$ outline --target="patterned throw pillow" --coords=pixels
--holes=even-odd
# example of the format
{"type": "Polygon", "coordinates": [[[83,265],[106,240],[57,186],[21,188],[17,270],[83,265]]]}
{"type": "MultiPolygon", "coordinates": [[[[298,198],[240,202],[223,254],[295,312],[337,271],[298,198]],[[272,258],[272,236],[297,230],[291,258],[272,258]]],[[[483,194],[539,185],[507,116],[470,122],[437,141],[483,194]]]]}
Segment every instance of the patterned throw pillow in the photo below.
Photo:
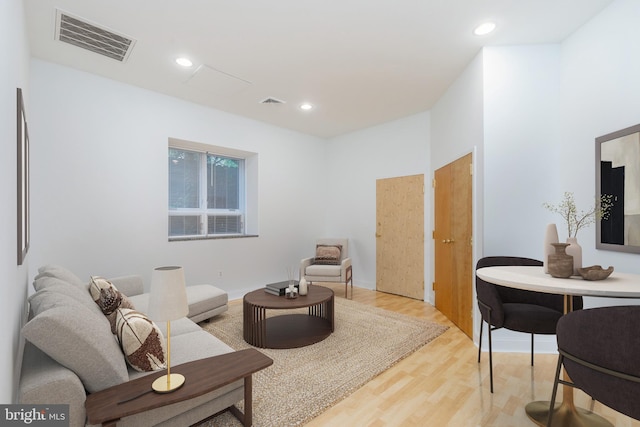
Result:
{"type": "Polygon", "coordinates": [[[160,370],[166,368],[166,349],[165,340],[161,331],[156,324],[143,314],[134,310],[124,308],[116,310],[117,323],[117,336],[124,354],[126,360],[130,366],[139,371],[146,372],[160,370]]]}
{"type": "Polygon", "coordinates": [[[314,262],[315,264],[334,265],[339,265],[341,260],[341,255],[342,245],[316,245],[316,253],[314,262]]]}
{"type": "Polygon", "coordinates": [[[98,276],[92,276],[89,288],[91,295],[93,299],[110,322],[111,327],[111,331],[114,335],[116,332],[116,310],[119,308],[135,309],[132,303],[128,300],[126,296],[119,291],[117,289],[110,281],[98,276]]]}

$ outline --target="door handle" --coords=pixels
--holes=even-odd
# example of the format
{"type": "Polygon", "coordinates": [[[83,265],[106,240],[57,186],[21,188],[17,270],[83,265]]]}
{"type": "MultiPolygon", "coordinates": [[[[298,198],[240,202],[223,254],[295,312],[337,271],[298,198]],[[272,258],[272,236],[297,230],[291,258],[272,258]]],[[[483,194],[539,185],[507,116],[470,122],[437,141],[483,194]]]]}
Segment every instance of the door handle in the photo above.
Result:
{"type": "Polygon", "coordinates": [[[376,233],[375,236],[377,238],[382,237],[381,234],[376,233]]]}

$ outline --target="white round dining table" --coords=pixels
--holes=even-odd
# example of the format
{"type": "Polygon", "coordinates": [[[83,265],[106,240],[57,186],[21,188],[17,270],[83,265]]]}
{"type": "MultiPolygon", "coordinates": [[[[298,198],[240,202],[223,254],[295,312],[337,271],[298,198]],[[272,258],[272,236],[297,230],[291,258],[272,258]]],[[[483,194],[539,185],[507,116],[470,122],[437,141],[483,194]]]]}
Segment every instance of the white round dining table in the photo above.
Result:
{"type": "MultiPolygon", "coordinates": [[[[565,313],[572,311],[572,296],[585,296],[627,298],[640,298],[640,275],[636,274],[622,273],[614,271],[609,277],[603,280],[595,281],[584,280],[579,276],[573,276],[569,278],[555,278],[543,272],[543,267],[533,266],[495,266],[476,269],[476,275],[484,281],[503,286],[520,289],[547,293],[564,295],[565,307],[565,313]]],[[[586,409],[575,407],[573,400],[573,387],[563,386],[563,402],[554,406],[553,426],[613,426],[610,422],[598,415],[586,409]]],[[[527,404],[525,410],[530,419],[535,423],[541,426],[546,426],[549,414],[550,401],[535,401],[527,404]]],[[[570,381],[567,374],[563,371],[564,381],[570,381]]]]}

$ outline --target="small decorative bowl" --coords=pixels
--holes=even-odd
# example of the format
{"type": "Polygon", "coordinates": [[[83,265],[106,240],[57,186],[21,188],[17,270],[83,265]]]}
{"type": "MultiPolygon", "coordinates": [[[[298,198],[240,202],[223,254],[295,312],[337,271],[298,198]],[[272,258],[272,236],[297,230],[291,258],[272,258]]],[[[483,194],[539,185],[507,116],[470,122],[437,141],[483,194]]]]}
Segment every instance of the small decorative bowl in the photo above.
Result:
{"type": "Polygon", "coordinates": [[[578,271],[584,280],[594,281],[606,279],[614,270],[613,265],[606,269],[603,269],[600,265],[588,266],[590,267],[579,268],[578,271]]]}

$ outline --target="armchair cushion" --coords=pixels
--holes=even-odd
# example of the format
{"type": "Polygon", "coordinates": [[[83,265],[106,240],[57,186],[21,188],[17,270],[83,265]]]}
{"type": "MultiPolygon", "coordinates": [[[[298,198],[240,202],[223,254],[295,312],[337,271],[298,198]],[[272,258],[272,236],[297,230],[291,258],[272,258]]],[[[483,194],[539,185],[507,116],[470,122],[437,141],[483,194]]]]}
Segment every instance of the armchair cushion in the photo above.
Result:
{"type": "Polygon", "coordinates": [[[330,245],[318,244],[316,247],[316,253],[314,261],[314,264],[325,265],[339,265],[341,260],[342,245],[330,245]]]}
{"type": "Polygon", "coordinates": [[[330,265],[315,264],[308,266],[305,270],[305,276],[329,276],[340,277],[342,269],[340,265],[330,265]]]}
{"type": "Polygon", "coordinates": [[[503,327],[511,330],[528,333],[534,331],[538,334],[547,334],[551,335],[555,334],[557,321],[562,317],[562,313],[551,308],[533,304],[505,303],[503,309],[505,314],[503,327]]]}

